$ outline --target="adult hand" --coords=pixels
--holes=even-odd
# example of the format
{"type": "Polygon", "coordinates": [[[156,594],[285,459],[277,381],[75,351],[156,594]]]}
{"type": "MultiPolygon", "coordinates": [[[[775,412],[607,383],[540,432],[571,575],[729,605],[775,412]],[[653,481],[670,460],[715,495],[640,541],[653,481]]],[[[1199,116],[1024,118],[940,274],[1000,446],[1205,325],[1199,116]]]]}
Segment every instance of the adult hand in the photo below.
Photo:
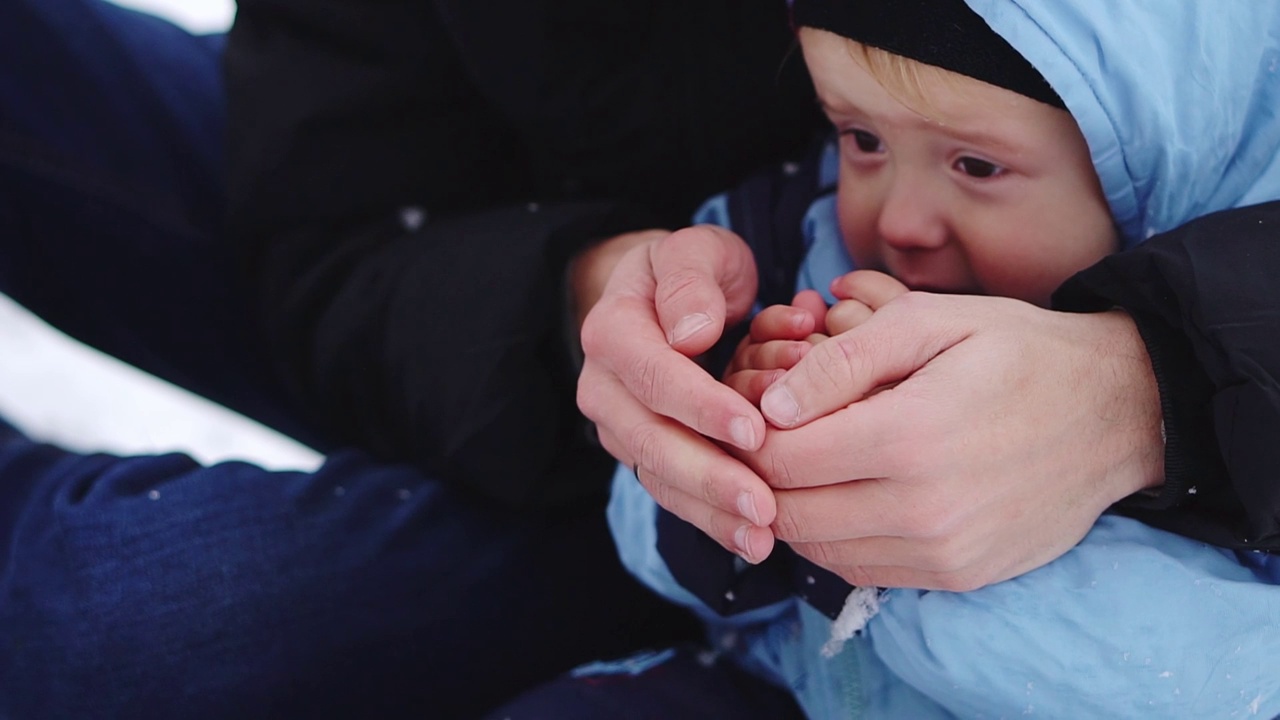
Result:
{"type": "Polygon", "coordinates": [[[1159,398],[1148,355],[1131,319],[1125,313],[1065,314],[1002,298],[909,293],[889,302],[859,326],[815,347],[762,397],[763,414],[782,431],[770,431],[761,450],[741,456],[775,487],[779,513],[773,527],[777,538],[856,585],[966,591],[1021,574],[1049,562],[1076,544],[1111,503],[1160,481],[1164,466],[1159,398]]]}
{"type": "Polygon", "coordinates": [[[756,295],[756,269],[748,246],[732,232],[711,226],[697,226],[647,240],[619,258],[600,299],[588,313],[581,332],[585,360],[578,387],[578,403],[585,415],[596,423],[601,443],[622,462],[636,467],[638,477],[658,503],[752,563],[762,561],[772,550],[774,539],[769,526],[775,519],[776,507],[771,489],[751,470],[713,441],[720,441],[748,451],[759,448],[766,426],[757,408],[709,374],[693,360],[719,340],[726,325],[744,318],[756,295]]]}

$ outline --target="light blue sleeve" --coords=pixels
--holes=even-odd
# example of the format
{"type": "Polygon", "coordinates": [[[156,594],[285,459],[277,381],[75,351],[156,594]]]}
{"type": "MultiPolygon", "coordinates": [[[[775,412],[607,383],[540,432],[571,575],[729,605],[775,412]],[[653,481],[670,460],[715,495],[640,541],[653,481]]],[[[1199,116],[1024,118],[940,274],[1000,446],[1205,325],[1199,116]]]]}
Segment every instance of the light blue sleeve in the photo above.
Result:
{"type": "Polygon", "coordinates": [[[1106,515],[1077,547],[1039,570],[969,593],[893,590],[866,630],[876,659],[894,676],[961,717],[1025,715],[1058,718],[1271,718],[1280,715],[1280,575],[1263,557],[1249,558],[1153,528],[1128,518],[1106,515]]]}
{"type": "Polygon", "coordinates": [[[728,193],[720,193],[708,199],[693,213],[692,224],[709,224],[731,229],[730,216],[728,206],[728,193]]]}

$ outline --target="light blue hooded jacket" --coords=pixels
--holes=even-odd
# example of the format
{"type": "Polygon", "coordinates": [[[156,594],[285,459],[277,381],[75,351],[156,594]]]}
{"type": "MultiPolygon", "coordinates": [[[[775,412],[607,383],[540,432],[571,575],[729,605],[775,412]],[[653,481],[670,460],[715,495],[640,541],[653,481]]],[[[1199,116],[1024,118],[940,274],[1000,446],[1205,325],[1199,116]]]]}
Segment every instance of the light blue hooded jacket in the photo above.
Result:
{"type": "MultiPolygon", "coordinates": [[[[714,642],[744,666],[791,690],[812,718],[1050,717],[1055,718],[1227,718],[1280,716],[1280,568],[1274,557],[1221,550],[1119,517],[1106,515],[1077,547],[1041,570],[969,594],[890,590],[866,628],[829,659],[820,650],[831,638],[831,620],[797,598],[721,619],[674,579],[657,548],[656,506],[627,468],[618,468],[609,515],[623,561],[645,584],[704,617],[714,642]]],[[[1043,74],[1083,130],[1111,209],[1128,247],[1211,212],[1280,198],[1280,2],[1272,0],[967,0],[968,4],[1043,74]]],[[[852,269],[835,225],[833,197],[815,201],[805,221],[806,255],[796,285],[824,290],[831,279],[852,269]]],[[[705,205],[697,220],[728,225],[723,197],[705,205]]],[[[821,171],[833,180],[835,157],[828,156],[821,171]]]]}

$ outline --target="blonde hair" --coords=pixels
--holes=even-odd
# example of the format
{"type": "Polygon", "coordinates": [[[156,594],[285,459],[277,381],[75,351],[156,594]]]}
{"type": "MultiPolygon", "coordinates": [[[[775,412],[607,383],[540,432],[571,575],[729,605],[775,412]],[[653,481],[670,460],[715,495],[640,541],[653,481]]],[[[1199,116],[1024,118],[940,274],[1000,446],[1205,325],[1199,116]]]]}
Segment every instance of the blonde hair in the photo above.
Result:
{"type": "Polygon", "coordinates": [[[934,92],[940,86],[948,87],[962,93],[968,86],[965,76],[876,47],[845,38],[851,57],[860,65],[893,97],[905,106],[932,121],[941,122],[937,108],[931,99],[931,88],[934,92]]]}

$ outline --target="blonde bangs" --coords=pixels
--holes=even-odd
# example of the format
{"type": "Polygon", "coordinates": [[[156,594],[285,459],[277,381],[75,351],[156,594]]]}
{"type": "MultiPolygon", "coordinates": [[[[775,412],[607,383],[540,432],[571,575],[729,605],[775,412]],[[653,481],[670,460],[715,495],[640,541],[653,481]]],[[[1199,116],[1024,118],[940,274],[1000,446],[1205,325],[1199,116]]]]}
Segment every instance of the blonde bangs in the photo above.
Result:
{"type": "Polygon", "coordinates": [[[962,91],[966,86],[964,76],[875,47],[866,45],[846,38],[851,56],[892,96],[908,108],[931,120],[939,121],[938,108],[929,100],[940,86],[962,91]]]}

